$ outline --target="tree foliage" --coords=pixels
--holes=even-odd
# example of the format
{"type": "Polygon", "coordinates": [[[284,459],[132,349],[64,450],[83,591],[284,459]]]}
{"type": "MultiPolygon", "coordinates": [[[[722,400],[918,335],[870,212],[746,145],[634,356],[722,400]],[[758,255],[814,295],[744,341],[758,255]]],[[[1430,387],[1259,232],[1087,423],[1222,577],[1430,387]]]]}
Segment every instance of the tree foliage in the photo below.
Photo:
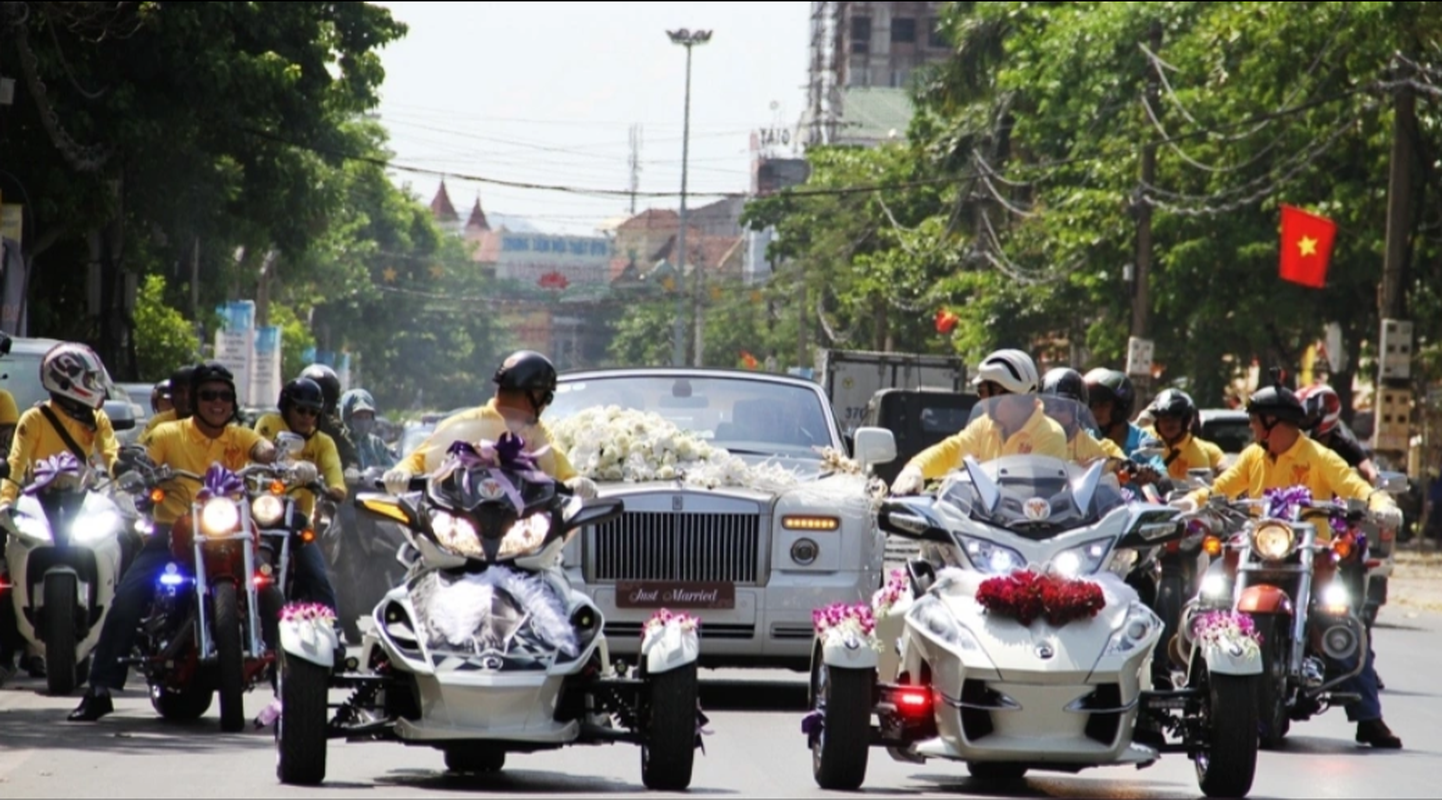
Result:
{"type": "Polygon", "coordinates": [[[160,275],[149,275],[138,293],[134,318],[136,329],[138,372],[138,380],[156,382],[168,378],[177,365],[193,361],[199,356],[199,343],[193,327],[180,312],[165,303],[165,281],[160,275]]]}

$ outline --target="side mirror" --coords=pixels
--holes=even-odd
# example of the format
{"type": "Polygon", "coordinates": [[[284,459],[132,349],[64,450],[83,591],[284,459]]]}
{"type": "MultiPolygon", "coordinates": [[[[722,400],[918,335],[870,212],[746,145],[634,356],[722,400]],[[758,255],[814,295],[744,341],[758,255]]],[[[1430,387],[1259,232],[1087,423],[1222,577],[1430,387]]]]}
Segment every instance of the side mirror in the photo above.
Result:
{"type": "Polygon", "coordinates": [[[1178,514],[1176,509],[1160,506],[1141,515],[1130,531],[1119,540],[1116,546],[1118,549],[1151,548],[1184,538],[1187,534],[1187,527],[1177,518],[1178,514]]]}
{"type": "Polygon", "coordinates": [[[1405,473],[1390,471],[1381,471],[1378,475],[1378,488],[1394,496],[1405,494],[1409,491],[1409,483],[1405,473]]]}
{"type": "Polygon", "coordinates": [[[610,521],[620,516],[624,511],[624,502],[619,498],[598,498],[585,501],[584,505],[571,517],[566,522],[567,528],[574,529],[599,524],[610,521]]]}
{"type": "Polygon", "coordinates": [[[954,540],[948,532],[940,527],[926,510],[920,507],[912,501],[897,499],[884,502],[877,515],[878,526],[887,533],[918,541],[926,541],[949,545],[954,544],[954,540]]]}
{"type": "Polygon", "coordinates": [[[287,461],[293,460],[298,457],[304,448],[305,442],[304,438],[292,432],[287,431],[276,434],[275,445],[279,453],[280,460],[287,461]]]}
{"type": "Polygon", "coordinates": [[[894,435],[891,430],[875,427],[860,427],[853,433],[855,458],[864,472],[873,465],[890,463],[897,458],[897,449],[894,435]]]}
{"type": "Polygon", "coordinates": [[[103,409],[114,430],[119,431],[130,430],[136,427],[136,419],[130,404],[122,400],[106,400],[103,409]]]}
{"type": "Polygon", "coordinates": [[[1188,470],[1187,476],[1189,484],[1194,488],[1210,487],[1214,479],[1214,474],[1212,470],[1208,468],[1194,468],[1188,470]]]}

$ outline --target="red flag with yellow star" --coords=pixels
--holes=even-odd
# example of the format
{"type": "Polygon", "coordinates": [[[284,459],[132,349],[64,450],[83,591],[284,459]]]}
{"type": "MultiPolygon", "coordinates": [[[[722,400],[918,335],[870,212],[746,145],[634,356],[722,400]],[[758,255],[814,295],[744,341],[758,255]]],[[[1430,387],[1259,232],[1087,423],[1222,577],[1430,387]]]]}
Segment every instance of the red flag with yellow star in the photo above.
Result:
{"type": "Polygon", "coordinates": [[[1314,288],[1323,288],[1336,231],[1336,224],[1330,220],[1291,206],[1283,204],[1281,208],[1281,234],[1279,275],[1284,280],[1314,288]]]}

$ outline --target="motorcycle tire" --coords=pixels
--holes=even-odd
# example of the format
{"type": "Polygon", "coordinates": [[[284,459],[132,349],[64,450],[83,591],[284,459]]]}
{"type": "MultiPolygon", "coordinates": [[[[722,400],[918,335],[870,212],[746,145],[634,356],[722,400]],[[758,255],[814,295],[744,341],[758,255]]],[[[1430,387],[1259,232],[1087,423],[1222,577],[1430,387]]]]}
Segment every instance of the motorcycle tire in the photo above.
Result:
{"type": "Polygon", "coordinates": [[[1208,718],[1210,722],[1209,739],[1205,748],[1194,760],[1200,788],[1207,797],[1245,797],[1251,789],[1255,774],[1259,740],[1258,709],[1256,691],[1262,681],[1256,677],[1210,674],[1208,718]]]}
{"type": "Polygon", "coordinates": [[[1290,715],[1285,705],[1288,655],[1291,644],[1290,621],[1287,617],[1275,615],[1255,615],[1256,630],[1262,638],[1263,671],[1260,684],[1257,688],[1256,704],[1259,710],[1260,728],[1260,745],[1262,749],[1271,750],[1280,749],[1290,729],[1290,715]]]}
{"type": "Polygon", "coordinates": [[[1170,678],[1173,668],[1169,649],[1173,638],[1178,633],[1182,609],[1186,601],[1184,578],[1179,574],[1164,574],[1160,581],[1157,593],[1155,610],[1163,623],[1163,635],[1155,647],[1153,659],[1155,678],[1167,677],[1168,683],[1163,685],[1154,680],[1158,688],[1171,689],[1170,678]]]}
{"type": "Polygon", "coordinates": [[[448,771],[460,773],[489,774],[501,771],[505,766],[507,752],[498,748],[486,746],[475,746],[462,748],[449,748],[444,751],[445,764],[448,771]]]}
{"type": "Polygon", "coordinates": [[[872,701],[876,679],[875,670],[829,668],[818,660],[813,675],[813,696],[822,715],[820,731],[814,735],[812,746],[813,777],[820,788],[831,790],[851,791],[860,787],[865,778],[870,748],[872,701]]]}
{"type": "Polygon", "coordinates": [[[238,592],[235,584],[222,581],[213,586],[214,610],[214,639],[216,646],[218,666],[218,688],[220,704],[221,730],[225,732],[239,732],[245,726],[244,699],[244,652],[242,640],[242,621],[238,592]]]}
{"type": "Polygon", "coordinates": [[[77,595],[78,588],[76,578],[73,574],[51,574],[45,578],[43,585],[45,628],[43,636],[46,650],[46,668],[45,673],[48,693],[52,696],[66,696],[73,692],[77,684],[76,648],[78,643],[78,633],[75,622],[78,602],[77,595]]]}
{"type": "Polygon", "coordinates": [[[170,721],[192,721],[203,716],[212,705],[214,692],[209,688],[197,682],[180,691],[170,691],[159,685],[151,685],[149,690],[152,707],[164,719],[170,721]]]}
{"type": "Polygon", "coordinates": [[[697,741],[698,686],[697,665],[693,662],[684,667],[649,677],[644,691],[648,693],[641,751],[643,785],[652,790],[677,791],[686,790],[691,782],[697,741]]]}
{"type": "Polygon", "coordinates": [[[281,712],[276,721],[277,777],[281,783],[293,785],[318,785],[323,782],[326,771],[329,679],[330,671],[323,667],[281,651],[281,673],[280,682],[281,712]]]}

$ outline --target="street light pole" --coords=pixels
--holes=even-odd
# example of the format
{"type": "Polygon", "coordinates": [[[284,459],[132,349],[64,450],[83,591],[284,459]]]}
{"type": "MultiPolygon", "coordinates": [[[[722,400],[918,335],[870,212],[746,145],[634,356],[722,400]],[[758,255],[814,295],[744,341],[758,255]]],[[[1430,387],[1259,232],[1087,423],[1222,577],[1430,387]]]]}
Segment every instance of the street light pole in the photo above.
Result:
{"type": "MultiPolygon", "coordinates": [[[[684,289],[684,271],[687,260],[686,242],[687,226],[687,179],[688,175],[692,48],[710,40],[712,33],[706,30],[689,31],[685,28],[667,32],[672,43],[682,45],[686,50],[685,90],[683,126],[683,147],[677,255],[673,260],[678,271],[676,276],[677,300],[673,347],[673,366],[683,366],[685,359],[685,325],[686,293],[684,289]]],[[[704,324],[701,309],[704,286],[703,264],[695,267],[693,283],[694,289],[695,338],[694,346],[696,367],[702,364],[704,324]]]]}

